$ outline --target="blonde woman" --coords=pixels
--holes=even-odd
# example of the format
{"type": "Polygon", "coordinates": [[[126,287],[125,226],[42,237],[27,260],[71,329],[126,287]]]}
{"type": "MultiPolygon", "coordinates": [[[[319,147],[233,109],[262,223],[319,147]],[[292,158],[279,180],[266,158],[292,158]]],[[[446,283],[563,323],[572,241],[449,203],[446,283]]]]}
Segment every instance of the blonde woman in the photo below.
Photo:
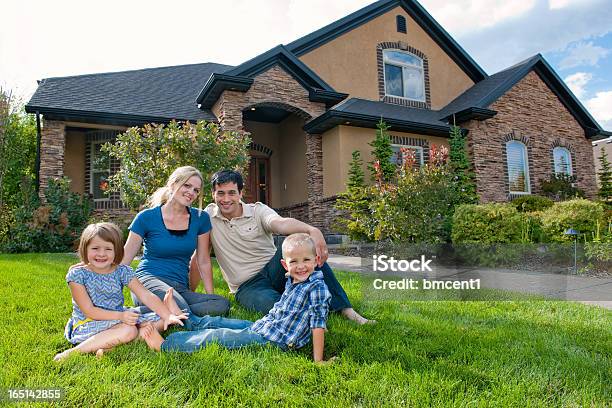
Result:
{"type": "MultiPolygon", "coordinates": [[[[211,222],[207,213],[191,206],[198,197],[201,209],[201,199],[202,175],[195,167],[185,166],[176,169],[170,176],[165,186],[157,190],[150,199],[148,208],[137,214],[129,228],[130,232],[124,248],[124,256],[121,263],[128,266],[144,243],[144,250],[142,259],[136,270],[136,275],[144,287],[162,299],[171,286],[174,290],[174,299],[182,310],[199,316],[210,315],[223,315],[229,311],[229,301],[222,296],[214,294],[211,263],[209,249],[211,222]],[[195,250],[195,259],[207,294],[192,292],[189,287],[189,262],[195,250]]],[[[136,305],[141,306],[140,300],[132,292],[132,297],[136,305]]]]}

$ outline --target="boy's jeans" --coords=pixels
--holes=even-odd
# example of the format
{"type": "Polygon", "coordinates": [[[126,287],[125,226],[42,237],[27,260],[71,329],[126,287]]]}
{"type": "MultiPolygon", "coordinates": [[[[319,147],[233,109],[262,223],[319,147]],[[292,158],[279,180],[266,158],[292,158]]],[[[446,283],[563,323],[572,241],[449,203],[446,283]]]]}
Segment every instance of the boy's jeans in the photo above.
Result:
{"type": "Polygon", "coordinates": [[[190,353],[197,351],[212,343],[216,343],[229,349],[238,348],[256,344],[272,344],[277,346],[284,350],[288,350],[286,346],[279,343],[269,341],[257,333],[253,332],[250,328],[253,322],[244,320],[205,316],[201,317],[190,315],[186,325],[193,331],[183,331],[170,334],[161,345],[161,351],[178,351],[190,353]]]}

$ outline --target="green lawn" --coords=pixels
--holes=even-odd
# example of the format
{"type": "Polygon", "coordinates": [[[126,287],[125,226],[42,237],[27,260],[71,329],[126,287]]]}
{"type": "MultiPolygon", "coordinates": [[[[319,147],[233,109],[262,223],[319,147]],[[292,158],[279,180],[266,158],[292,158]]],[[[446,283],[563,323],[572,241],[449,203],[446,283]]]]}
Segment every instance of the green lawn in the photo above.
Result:
{"type": "MultiPolygon", "coordinates": [[[[331,406],[335,407],[370,406],[610,406],[612,399],[612,312],[565,301],[483,301],[473,302],[427,301],[400,302],[395,300],[367,301],[362,299],[362,280],[357,274],[340,273],[339,277],[358,310],[378,320],[378,325],[360,327],[333,315],[329,321],[329,332],[326,338],[326,358],[337,355],[339,360],[328,366],[318,366],[311,361],[310,348],[296,352],[284,353],[270,347],[254,347],[232,352],[215,346],[191,355],[174,353],[161,354],[150,351],[142,342],[121,346],[98,360],[91,355],[75,356],[62,363],[53,363],[52,356],[70,346],[63,336],[64,325],[71,312],[70,294],[64,279],[67,268],[75,259],[66,255],[35,254],[31,255],[0,255],[0,388],[20,388],[63,387],[67,393],[59,405],[84,407],[145,406],[331,406]]],[[[231,314],[234,318],[257,318],[234,304],[231,314]]],[[[215,284],[221,294],[228,295],[217,270],[215,284]]]]}

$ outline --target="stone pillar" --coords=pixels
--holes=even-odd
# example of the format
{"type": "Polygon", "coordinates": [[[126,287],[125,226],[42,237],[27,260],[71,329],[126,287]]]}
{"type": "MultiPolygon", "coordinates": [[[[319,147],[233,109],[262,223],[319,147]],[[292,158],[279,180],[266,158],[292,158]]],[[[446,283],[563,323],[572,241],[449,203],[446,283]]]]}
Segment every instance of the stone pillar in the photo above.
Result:
{"type": "Polygon", "coordinates": [[[44,202],[44,191],[48,185],[49,179],[62,177],[64,173],[65,132],[65,123],[56,121],[44,120],[41,132],[40,167],[39,181],[40,185],[40,190],[39,195],[44,202]]]}
{"type": "Polygon", "coordinates": [[[310,225],[315,226],[325,232],[326,228],[325,215],[325,211],[321,201],[323,197],[323,166],[322,143],[322,135],[306,134],[306,141],[307,182],[308,217],[310,225]]]}
{"type": "Polygon", "coordinates": [[[244,94],[236,91],[224,91],[211,109],[217,118],[222,129],[226,130],[242,132],[244,130],[242,118],[242,110],[244,103],[244,94]]]}

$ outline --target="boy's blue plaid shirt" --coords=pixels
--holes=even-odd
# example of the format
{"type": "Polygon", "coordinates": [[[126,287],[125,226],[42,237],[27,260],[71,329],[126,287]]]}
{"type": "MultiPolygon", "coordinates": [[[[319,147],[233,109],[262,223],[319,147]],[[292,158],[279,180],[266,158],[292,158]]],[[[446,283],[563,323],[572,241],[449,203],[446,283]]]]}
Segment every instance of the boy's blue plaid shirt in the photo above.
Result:
{"type": "Polygon", "coordinates": [[[331,295],[323,279],[323,273],[316,269],[304,282],[293,284],[290,276],[288,279],[283,293],[279,301],[275,304],[270,312],[251,326],[251,330],[259,334],[268,340],[284,344],[291,348],[301,348],[309,342],[312,328],[326,328],[326,323],[331,295]]]}

